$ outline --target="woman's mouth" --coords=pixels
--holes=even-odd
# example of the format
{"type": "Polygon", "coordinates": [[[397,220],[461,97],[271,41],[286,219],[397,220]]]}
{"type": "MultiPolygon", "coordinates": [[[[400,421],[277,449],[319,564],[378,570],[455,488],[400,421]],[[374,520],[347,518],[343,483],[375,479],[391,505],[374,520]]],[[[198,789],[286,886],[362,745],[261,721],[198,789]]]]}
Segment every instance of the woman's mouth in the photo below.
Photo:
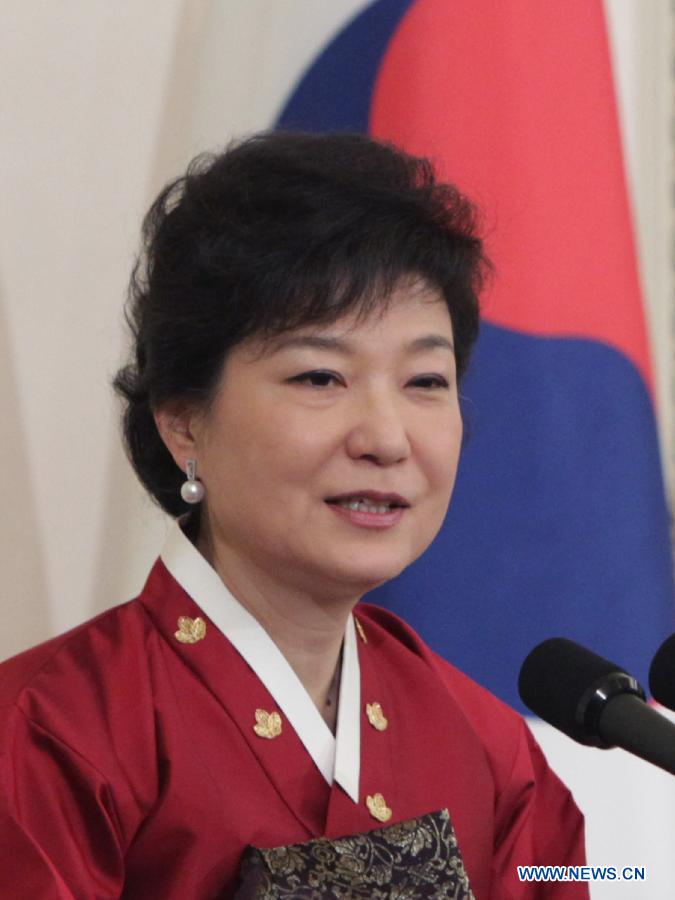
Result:
{"type": "Polygon", "coordinates": [[[382,529],[391,527],[399,522],[409,505],[405,499],[397,495],[382,495],[369,492],[368,495],[360,494],[344,495],[326,500],[327,504],[339,515],[348,522],[361,527],[382,529]]]}
{"type": "Polygon", "coordinates": [[[389,503],[377,503],[364,499],[355,499],[353,500],[344,500],[334,501],[336,505],[355,511],[368,512],[382,514],[388,512],[393,508],[393,504],[389,503]]]}

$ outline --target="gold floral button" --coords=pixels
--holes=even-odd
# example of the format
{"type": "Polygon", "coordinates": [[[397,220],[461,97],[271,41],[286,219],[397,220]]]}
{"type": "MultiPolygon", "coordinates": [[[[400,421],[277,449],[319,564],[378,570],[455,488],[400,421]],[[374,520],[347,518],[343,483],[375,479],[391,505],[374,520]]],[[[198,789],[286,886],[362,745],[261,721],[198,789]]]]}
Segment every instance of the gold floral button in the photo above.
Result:
{"type": "Polygon", "coordinates": [[[366,805],[371,815],[377,820],[384,823],[390,820],[392,816],[392,810],[387,807],[385,799],[381,793],[378,793],[366,796],[366,805]]]}
{"type": "Polygon", "coordinates": [[[206,629],[206,623],[199,617],[193,619],[187,616],[180,616],[177,621],[178,629],[175,633],[175,637],[179,642],[193,644],[201,640],[205,637],[206,629]]]}
{"type": "Polygon", "coordinates": [[[256,723],[253,727],[254,731],[260,738],[273,739],[280,735],[282,731],[282,719],[278,712],[274,711],[270,713],[262,709],[255,709],[255,715],[256,723]]]}
{"type": "Polygon", "coordinates": [[[387,729],[388,725],[388,721],[383,712],[381,705],[378,702],[366,703],[366,714],[369,722],[376,730],[383,731],[387,729]]]}

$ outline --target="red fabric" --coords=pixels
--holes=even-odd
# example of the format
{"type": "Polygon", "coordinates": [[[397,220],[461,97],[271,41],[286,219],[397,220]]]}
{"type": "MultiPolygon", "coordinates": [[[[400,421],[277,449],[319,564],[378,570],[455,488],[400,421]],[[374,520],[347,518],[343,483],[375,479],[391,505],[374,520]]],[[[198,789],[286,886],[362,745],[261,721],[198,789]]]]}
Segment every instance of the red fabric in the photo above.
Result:
{"type": "Polygon", "coordinates": [[[550,771],[520,717],[432,653],[393,615],[366,605],[356,609],[369,643],[359,642],[363,703],[379,701],[390,723],[385,732],[376,731],[362,715],[361,799],[357,805],[338,787],[329,788],[287,722],[275,740],[260,739],[253,730],[255,708],[276,709],[273,698],[221,633],[208,621],[205,639],[195,644],[180,644],[174,637],[178,616],[202,613],[158,561],[140,598],[106,613],[71,632],[0,665],[0,895],[6,900],[137,898],[160,900],[203,900],[231,894],[240,857],[247,843],[265,847],[302,841],[324,834],[333,837],[379,827],[365,806],[365,794],[382,793],[393,812],[392,823],[447,806],[477,900],[540,897],[588,897],[585,886],[518,884],[515,864],[580,864],[583,860],[583,822],[566,789],[550,771]]]}

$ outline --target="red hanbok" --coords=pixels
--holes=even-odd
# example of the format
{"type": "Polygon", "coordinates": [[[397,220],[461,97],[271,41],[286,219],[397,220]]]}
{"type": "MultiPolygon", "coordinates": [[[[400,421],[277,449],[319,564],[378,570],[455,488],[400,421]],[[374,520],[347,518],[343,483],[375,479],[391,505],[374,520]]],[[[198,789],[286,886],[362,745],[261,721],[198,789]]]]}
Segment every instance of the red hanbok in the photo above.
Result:
{"type": "Polygon", "coordinates": [[[519,883],[515,866],[535,863],[557,865],[583,863],[583,821],[568,791],[548,767],[522,718],[429,650],[411,630],[391,613],[363,604],[356,607],[360,677],[360,761],[357,802],[335,781],[330,785],[287,720],[273,737],[256,732],[256,709],[272,713],[280,707],[260,678],[159,560],[138,599],[107,612],[72,631],[0,665],[0,896],[5,900],[141,898],[145,900],[205,900],[233,894],[242,853],[247,845],[266,847],[363,832],[382,826],[373,814],[372,798],[380,794],[393,823],[447,807],[476,900],[588,896],[586,885],[519,883]],[[206,626],[178,639],[180,617],[184,630],[199,618],[206,626]]]}

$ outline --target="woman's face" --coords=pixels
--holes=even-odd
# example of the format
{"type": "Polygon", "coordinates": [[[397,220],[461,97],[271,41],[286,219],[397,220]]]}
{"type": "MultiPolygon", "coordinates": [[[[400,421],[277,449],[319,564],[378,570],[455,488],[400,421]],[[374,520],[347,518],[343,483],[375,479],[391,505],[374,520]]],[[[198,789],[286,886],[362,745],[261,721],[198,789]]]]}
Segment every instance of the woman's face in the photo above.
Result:
{"type": "Polygon", "coordinates": [[[442,525],[454,483],[462,434],[455,373],[452,325],[446,305],[438,292],[421,283],[400,282],[387,309],[357,323],[353,315],[326,326],[304,328],[285,333],[268,346],[255,342],[235,348],[227,358],[216,397],[208,412],[190,423],[198,474],[206,490],[202,520],[212,550],[225,549],[224,557],[283,581],[288,586],[314,593],[359,595],[399,573],[425,550],[442,525]]]}

